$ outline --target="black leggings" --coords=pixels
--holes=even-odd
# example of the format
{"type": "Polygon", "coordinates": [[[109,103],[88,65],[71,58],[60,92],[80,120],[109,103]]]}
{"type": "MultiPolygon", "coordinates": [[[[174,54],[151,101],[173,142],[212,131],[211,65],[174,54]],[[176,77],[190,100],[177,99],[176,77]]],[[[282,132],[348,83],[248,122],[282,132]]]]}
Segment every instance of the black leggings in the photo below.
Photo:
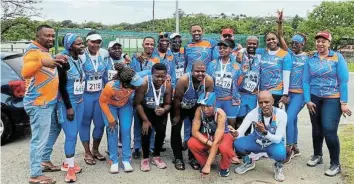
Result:
{"type": "MultiPolygon", "coordinates": [[[[171,130],[171,145],[175,159],[182,159],[183,161],[182,148],[182,143],[181,132],[184,119],[188,119],[191,123],[192,124],[197,106],[194,107],[190,109],[180,109],[180,123],[179,121],[176,125],[172,125],[171,130]]],[[[188,152],[189,160],[194,159],[194,157],[191,151],[188,148],[188,152]]],[[[173,110],[171,110],[171,115],[170,113],[171,119],[171,123],[174,123],[172,122],[174,115],[173,110]]]]}
{"type": "MultiPolygon", "coordinates": [[[[167,114],[165,114],[161,116],[156,115],[155,110],[144,107],[144,111],[148,119],[152,125],[156,133],[155,137],[155,141],[154,145],[155,145],[153,156],[160,156],[161,149],[162,147],[166,132],[166,124],[167,114]]],[[[150,128],[149,127],[148,135],[141,135],[143,156],[144,159],[149,158],[150,138],[152,133],[152,129],[150,128]]],[[[141,119],[141,128],[143,125],[143,123],[141,119]]]]}

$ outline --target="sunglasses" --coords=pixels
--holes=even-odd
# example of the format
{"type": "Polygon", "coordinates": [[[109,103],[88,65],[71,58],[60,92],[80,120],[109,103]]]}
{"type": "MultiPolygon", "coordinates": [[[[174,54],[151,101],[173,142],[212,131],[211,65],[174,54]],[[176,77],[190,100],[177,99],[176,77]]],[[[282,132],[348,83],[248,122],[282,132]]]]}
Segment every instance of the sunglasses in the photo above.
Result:
{"type": "Polygon", "coordinates": [[[160,33],[159,38],[168,38],[168,33],[160,33]]]}
{"type": "Polygon", "coordinates": [[[180,40],[173,40],[172,43],[177,44],[181,44],[183,42],[180,40]]]}
{"type": "Polygon", "coordinates": [[[221,35],[225,38],[231,38],[233,36],[229,34],[223,34],[225,35],[221,35]]]}

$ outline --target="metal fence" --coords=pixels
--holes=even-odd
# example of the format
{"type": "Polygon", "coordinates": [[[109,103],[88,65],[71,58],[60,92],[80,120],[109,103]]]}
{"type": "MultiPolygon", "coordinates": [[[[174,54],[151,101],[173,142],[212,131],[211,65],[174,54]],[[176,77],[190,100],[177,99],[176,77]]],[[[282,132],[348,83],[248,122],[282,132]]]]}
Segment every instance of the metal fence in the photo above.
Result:
{"type": "MultiPolygon", "coordinates": [[[[151,36],[157,38],[159,33],[153,32],[131,32],[125,31],[103,30],[96,30],[102,36],[103,40],[102,48],[107,48],[109,42],[115,40],[122,44],[124,52],[126,52],[131,55],[135,52],[143,50],[142,45],[143,38],[147,36],[151,36]]],[[[62,51],[61,45],[61,41],[63,36],[67,33],[74,33],[80,35],[84,39],[91,30],[81,29],[60,29],[56,30],[55,53],[62,51]]],[[[245,46],[246,39],[250,35],[245,35],[235,34],[235,41],[245,46]]],[[[182,37],[183,44],[185,44],[192,39],[191,35],[188,33],[180,33],[182,37]]],[[[203,37],[210,38],[218,40],[220,39],[220,34],[204,34],[203,37]]],[[[264,47],[264,39],[262,35],[256,35],[260,41],[260,47],[264,47]]]]}

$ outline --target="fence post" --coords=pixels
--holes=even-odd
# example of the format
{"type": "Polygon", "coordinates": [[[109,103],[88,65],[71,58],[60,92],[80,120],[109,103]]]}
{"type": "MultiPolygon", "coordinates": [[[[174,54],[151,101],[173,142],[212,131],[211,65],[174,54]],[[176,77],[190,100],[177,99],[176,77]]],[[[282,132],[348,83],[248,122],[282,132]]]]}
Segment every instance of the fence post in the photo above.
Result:
{"type": "Polygon", "coordinates": [[[59,44],[58,39],[59,39],[58,36],[59,29],[56,29],[55,38],[55,54],[59,53],[58,52],[58,42],[59,44]]]}
{"type": "Polygon", "coordinates": [[[11,51],[13,51],[13,44],[11,44],[11,51]]]}

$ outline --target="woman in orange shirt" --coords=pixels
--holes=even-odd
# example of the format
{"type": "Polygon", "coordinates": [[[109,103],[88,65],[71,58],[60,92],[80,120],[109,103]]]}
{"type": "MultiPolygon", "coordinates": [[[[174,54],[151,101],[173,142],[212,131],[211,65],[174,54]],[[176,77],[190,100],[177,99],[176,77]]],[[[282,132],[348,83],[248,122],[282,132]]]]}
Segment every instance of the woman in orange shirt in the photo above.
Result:
{"type": "Polygon", "coordinates": [[[143,83],[143,79],[135,73],[135,71],[127,67],[125,67],[123,63],[115,63],[115,69],[117,73],[113,80],[107,83],[100,96],[99,102],[103,113],[104,121],[108,138],[108,148],[110,156],[110,160],[111,164],[109,171],[110,173],[114,174],[119,172],[119,165],[117,152],[118,146],[118,118],[120,123],[121,132],[122,150],[122,160],[123,168],[125,172],[129,172],[134,171],[130,163],[131,152],[130,147],[131,133],[131,129],[133,113],[133,100],[135,89],[143,83]]]}

